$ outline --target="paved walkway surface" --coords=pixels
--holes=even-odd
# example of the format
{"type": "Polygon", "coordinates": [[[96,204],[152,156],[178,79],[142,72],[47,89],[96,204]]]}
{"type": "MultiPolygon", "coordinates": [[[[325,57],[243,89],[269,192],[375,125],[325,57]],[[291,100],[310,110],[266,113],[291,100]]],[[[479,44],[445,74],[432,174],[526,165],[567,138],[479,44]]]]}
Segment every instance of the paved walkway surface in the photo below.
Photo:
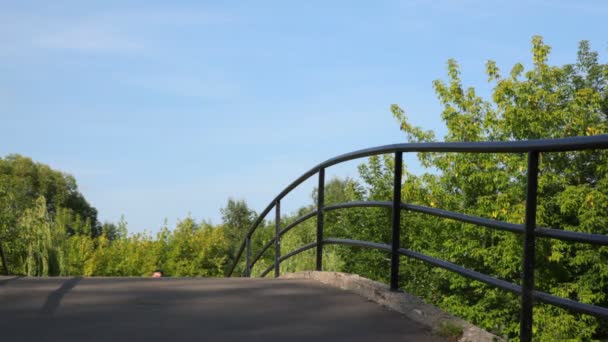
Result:
{"type": "Polygon", "coordinates": [[[312,280],[219,278],[34,278],[0,277],[0,341],[8,341],[246,341],[419,341],[441,341],[422,326],[363,298],[355,294],[323,285],[312,280]]]}

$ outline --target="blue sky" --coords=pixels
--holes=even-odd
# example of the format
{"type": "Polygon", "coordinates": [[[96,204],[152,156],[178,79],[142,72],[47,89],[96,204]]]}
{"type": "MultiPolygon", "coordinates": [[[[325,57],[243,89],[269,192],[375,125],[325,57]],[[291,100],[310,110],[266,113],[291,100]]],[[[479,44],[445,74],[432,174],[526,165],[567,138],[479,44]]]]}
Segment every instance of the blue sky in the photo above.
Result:
{"type": "MultiPolygon", "coordinates": [[[[220,209],[229,197],[244,199],[258,212],[289,182],[322,160],[360,148],[404,141],[388,108],[394,102],[405,108],[412,122],[443,134],[439,105],[431,86],[432,80],[445,77],[445,61],[455,57],[461,64],[464,82],[488,93],[484,65],[491,58],[506,71],[516,62],[530,63],[530,38],[538,33],[554,49],[549,62],[559,64],[574,62],[578,40],[587,39],[605,62],[608,49],[608,2],[604,1],[319,1],[38,1],[1,1],[0,8],[0,157],[15,152],[74,175],[87,199],[98,209],[100,220],[117,221],[124,213],[131,231],[157,231],[166,217],[170,225],[189,214],[196,218],[220,222],[220,209]]],[[[288,211],[307,203],[314,182],[309,182],[282,202],[288,211]]],[[[357,162],[329,170],[329,175],[355,176],[357,162]]]]}

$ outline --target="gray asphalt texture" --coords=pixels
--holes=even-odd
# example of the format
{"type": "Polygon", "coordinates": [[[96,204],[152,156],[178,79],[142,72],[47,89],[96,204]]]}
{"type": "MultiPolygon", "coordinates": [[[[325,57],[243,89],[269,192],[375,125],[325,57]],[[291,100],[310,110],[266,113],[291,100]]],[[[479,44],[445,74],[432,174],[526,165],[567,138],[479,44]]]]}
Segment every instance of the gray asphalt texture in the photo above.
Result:
{"type": "Polygon", "coordinates": [[[275,279],[217,278],[42,278],[0,277],[0,341],[256,341],[442,341],[421,325],[350,292],[334,288],[309,280],[275,279]]]}

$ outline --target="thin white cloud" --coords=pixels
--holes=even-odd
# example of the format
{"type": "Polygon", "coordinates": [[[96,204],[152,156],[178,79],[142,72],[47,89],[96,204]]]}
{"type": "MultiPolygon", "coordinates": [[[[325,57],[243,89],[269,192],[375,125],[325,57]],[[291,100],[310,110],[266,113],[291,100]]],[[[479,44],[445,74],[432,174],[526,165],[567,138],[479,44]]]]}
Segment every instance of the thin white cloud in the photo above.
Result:
{"type": "Polygon", "coordinates": [[[608,12],[608,2],[604,1],[591,0],[570,1],[542,0],[536,0],[531,3],[538,5],[548,8],[554,8],[567,11],[574,12],[584,13],[588,15],[593,15],[597,16],[604,15],[608,12]]]}
{"type": "Polygon", "coordinates": [[[120,9],[92,14],[84,13],[74,16],[45,15],[40,13],[12,12],[0,13],[0,42],[3,46],[2,55],[25,53],[32,49],[50,49],[89,52],[116,52],[127,53],[146,49],[155,38],[148,32],[160,29],[167,30],[175,29],[187,25],[220,25],[229,24],[233,25],[236,21],[235,17],[202,9],[173,9],[153,8],[144,10],[120,9]]]}
{"type": "Polygon", "coordinates": [[[81,27],[72,29],[65,31],[61,31],[48,34],[44,34],[36,38],[34,42],[36,45],[43,48],[73,50],[82,51],[102,52],[115,51],[125,52],[143,49],[143,45],[135,39],[130,38],[125,34],[120,33],[93,27],[81,27]]]}
{"type": "Polygon", "coordinates": [[[485,16],[490,14],[490,9],[494,7],[497,4],[488,4],[487,1],[479,0],[405,0],[400,3],[410,9],[420,9],[431,10],[436,12],[451,13],[457,12],[460,13],[465,12],[470,16],[485,16]]]}
{"type": "Polygon", "coordinates": [[[106,23],[110,22],[116,25],[125,26],[131,26],[135,24],[143,26],[155,26],[159,25],[166,26],[203,25],[230,24],[234,24],[239,20],[234,16],[223,13],[200,9],[172,9],[125,10],[113,12],[100,13],[91,18],[92,22],[102,23],[106,23]]]}
{"type": "Polygon", "coordinates": [[[222,99],[235,97],[239,95],[240,89],[238,83],[228,80],[226,75],[216,77],[212,76],[198,77],[195,75],[189,75],[174,73],[169,73],[165,74],[161,74],[141,76],[126,76],[122,78],[121,82],[129,86],[168,95],[186,97],[222,99]]]}

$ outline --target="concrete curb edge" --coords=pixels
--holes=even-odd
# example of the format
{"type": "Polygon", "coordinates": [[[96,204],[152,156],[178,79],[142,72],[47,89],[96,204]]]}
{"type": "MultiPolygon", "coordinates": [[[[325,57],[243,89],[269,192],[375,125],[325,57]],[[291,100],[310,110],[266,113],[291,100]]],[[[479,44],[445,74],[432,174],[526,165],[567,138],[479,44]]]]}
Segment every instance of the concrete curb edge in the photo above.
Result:
{"type": "Polygon", "coordinates": [[[282,279],[309,279],[318,281],[324,284],[353,292],[365,298],[404,315],[408,318],[427,326],[435,332],[439,332],[446,324],[461,327],[463,332],[458,342],[482,342],[505,341],[505,340],[459,318],[455,317],[432,305],[425,303],[419,298],[404,292],[392,292],[389,287],[385,284],[362,277],[358,275],[338,272],[303,271],[281,275],[282,279]]]}

